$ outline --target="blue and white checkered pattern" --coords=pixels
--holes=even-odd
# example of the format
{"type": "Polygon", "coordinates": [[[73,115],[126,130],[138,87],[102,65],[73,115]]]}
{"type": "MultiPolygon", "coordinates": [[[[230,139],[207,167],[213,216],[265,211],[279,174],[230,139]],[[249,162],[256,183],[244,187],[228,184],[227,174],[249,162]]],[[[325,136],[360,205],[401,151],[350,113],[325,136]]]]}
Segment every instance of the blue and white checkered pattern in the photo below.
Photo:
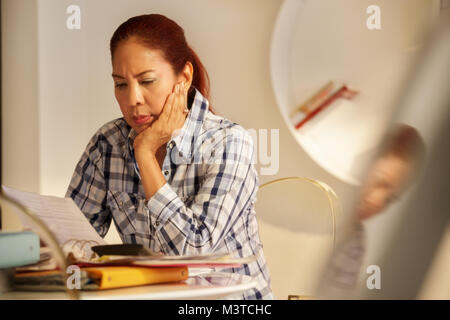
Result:
{"type": "Polygon", "coordinates": [[[227,271],[254,276],[259,284],[256,289],[245,292],[242,299],[269,299],[274,297],[270,288],[270,279],[260,240],[254,207],[259,181],[252,161],[254,149],[251,135],[239,125],[212,113],[208,109],[208,102],[197,90],[188,116],[181,130],[177,132],[167,144],[167,152],[161,169],[167,181],[147,202],[133,153],[133,143],[136,133],[121,117],[102,126],[92,138],[77,165],[66,194],[74,200],[99,234],[105,236],[113,219],[124,243],[139,243],[169,255],[183,255],[225,252],[237,257],[256,256],[256,261],[227,271]]]}

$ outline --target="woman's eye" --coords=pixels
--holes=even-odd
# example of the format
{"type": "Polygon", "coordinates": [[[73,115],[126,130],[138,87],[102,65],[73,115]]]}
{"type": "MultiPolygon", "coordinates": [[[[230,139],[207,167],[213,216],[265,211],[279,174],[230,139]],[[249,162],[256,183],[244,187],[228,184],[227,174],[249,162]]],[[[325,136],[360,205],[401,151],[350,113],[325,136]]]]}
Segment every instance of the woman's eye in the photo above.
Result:
{"type": "Polygon", "coordinates": [[[141,83],[143,85],[148,85],[154,82],[156,80],[152,79],[145,79],[147,80],[142,80],[141,83]]]}
{"type": "Polygon", "coordinates": [[[122,88],[126,86],[126,83],[116,83],[115,86],[117,88],[122,88]]]}

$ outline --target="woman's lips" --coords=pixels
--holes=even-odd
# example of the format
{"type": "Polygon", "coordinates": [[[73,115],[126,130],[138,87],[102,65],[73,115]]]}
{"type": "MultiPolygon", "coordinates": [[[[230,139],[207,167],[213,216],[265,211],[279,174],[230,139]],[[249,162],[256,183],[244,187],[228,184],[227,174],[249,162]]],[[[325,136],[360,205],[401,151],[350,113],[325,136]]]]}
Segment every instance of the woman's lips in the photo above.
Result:
{"type": "Polygon", "coordinates": [[[149,121],[152,117],[151,115],[146,115],[142,116],[134,116],[133,119],[136,124],[143,124],[149,121]]]}

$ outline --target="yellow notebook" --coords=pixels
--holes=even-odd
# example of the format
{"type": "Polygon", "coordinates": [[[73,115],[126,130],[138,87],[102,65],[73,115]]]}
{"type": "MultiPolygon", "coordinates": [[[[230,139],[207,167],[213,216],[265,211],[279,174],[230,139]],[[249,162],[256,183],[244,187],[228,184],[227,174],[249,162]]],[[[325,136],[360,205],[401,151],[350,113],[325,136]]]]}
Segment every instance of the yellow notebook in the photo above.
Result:
{"type": "MultiPolygon", "coordinates": [[[[145,285],[168,282],[176,282],[188,279],[188,269],[186,266],[176,267],[155,267],[151,268],[147,267],[111,266],[95,267],[81,268],[80,290],[97,290],[117,288],[145,285]]],[[[61,290],[67,285],[59,270],[49,270],[47,271],[21,272],[16,273],[14,277],[14,287],[25,290],[61,290]]]]}
{"type": "Polygon", "coordinates": [[[98,285],[98,289],[107,289],[151,284],[186,280],[188,277],[188,267],[162,267],[154,268],[138,267],[116,266],[109,266],[107,267],[96,267],[82,268],[82,270],[87,272],[92,280],[98,285]]]}

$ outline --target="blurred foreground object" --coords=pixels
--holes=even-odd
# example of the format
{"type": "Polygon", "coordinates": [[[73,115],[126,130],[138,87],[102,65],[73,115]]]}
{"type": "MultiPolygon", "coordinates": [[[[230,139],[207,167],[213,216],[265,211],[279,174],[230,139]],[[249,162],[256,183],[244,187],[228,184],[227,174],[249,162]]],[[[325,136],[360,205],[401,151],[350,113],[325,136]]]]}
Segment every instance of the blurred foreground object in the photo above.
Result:
{"type": "MultiPolygon", "coordinates": [[[[331,258],[319,291],[322,298],[393,299],[414,299],[418,297],[426,275],[449,221],[450,200],[447,194],[450,187],[450,138],[450,20],[448,15],[443,17],[433,33],[429,37],[427,45],[421,55],[417,65],[399,100],[399,111],[392,121],[392,128],[398,127],[398,123],[407,123],[413,126],[424,140],[427,153],[423,160],[423,170],[407,199],[398,208],[400,215],[393,228],[394,232],[377,235],[381,237],[386,237],[389,241],[372,266],[377,270],[378,286],[370,286],[372,274],[368,271],[365,281],[361,281],[355,286],[339,286],[343,282],[337,281],[343,273],[355,270],[344,270],[341,266],[349,266],[352,255],[345,255],[345,250],[339,249],[356,237],[357,231],[349,232],[331,258]],[[336,262],[341,268],[336,269],[336,262]]],[[[377,168],[385,150],[389,150],[391,139],[388,135],[383,147],[370,168],[377,168]]],[[[398,167],[389,169],[391,173],[406,177],[405,172],[412,169],[407,166],[398,167]]],[[[385,205],[366,207],[365,216],[381,211],[385,205]]],[[[361,218],[361,202],[355,207],[354,218],[359,211],[361,218]]],[[[448,271],[440,275],[441,279],[449,278],[448,271]]],[[[369,184],[371,179],[371,169],[367,174],[369,184]]],[[[354,219],[347,224],[352,226],[356,219],[354,219]]],[[[405,185],[405,181],[399,181],[398,185],[405,185]]],[[[420,144],[412,144],[420,149],[420,144]]],[[[399,144],[400,149],[406,146],[399,144]]],[[[371,187],[366,185],[364,190],[371,187]]]]}

